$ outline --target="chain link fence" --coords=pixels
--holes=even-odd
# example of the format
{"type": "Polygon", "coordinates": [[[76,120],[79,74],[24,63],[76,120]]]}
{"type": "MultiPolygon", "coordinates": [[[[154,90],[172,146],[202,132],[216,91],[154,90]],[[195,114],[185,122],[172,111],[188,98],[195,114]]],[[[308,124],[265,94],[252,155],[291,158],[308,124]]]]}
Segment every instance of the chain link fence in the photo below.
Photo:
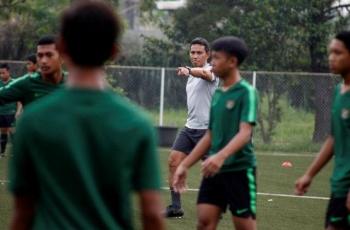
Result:
{"type": "MultiPolygon", "coordinates": [[[[258,120],[254,138],[255,144],[259,150],[274,151],[316,151],[319,147],[318,143],[324,140],[330,129],[330,112],[332,93],[335,86],[342,79],[331,74],[315,73],[269,72],[260,72],[242,71],[241,76],[255,86],[259,93],[260,104],[258,120]]],[[[186,121],[187,110],[186,105],[186,78],[177,76],[175,68],[116,66],[106,67],[108,83],[117,91],[148,111],[155,125],[166,126],[183,127],[186,121]]],[[[25,72],[25,62],[9,62],[11,70],[13,76],[22,76],[25,72]]]]}

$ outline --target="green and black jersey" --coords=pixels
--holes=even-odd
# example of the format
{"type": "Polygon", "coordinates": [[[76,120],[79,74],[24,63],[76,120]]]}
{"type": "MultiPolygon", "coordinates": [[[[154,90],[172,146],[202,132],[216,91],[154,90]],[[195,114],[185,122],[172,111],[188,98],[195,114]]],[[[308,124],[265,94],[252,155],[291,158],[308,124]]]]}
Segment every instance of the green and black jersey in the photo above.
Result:
{"type": "Polygon", "coordinates": [[[58,84],[54,84],[44,80],[39,72],[32,74],[28,74],[14,80],[10,83],[5,86],[0,88],[0,105],[9,103],[14,102],[21,102],[23,106],[25,106],[33,101],[38,99],[42,97],[63,86],[64,80],[66,78],[65,73],[62,81],[58,84]]]}
{"type": "MultiPolygon", "coordinates": [[[[17,102],[12,102],[14,103],[11,103],[0,105],[0,115],[12,115],[16,113],[17,109],[17,102]]],[[[5,83],[2,81],[0,81],[0,88],[3,87],[4,87],[14,81],[12,78],[7,82],[5,83]]]]}
{"type": "MultiPolygon", "coordinates": [[[[240,80],[240,81],[227,90],[217,89],[213,96],[210,114],[209,128],[211,132],[211,136],[212,140],[209,155],[215,154],[225,147],[239,131],[240,123],[245,122],[255,125],[257,117],[257,108],[258,100],[256,91],[246,80],[240,80]]],[[[235,171],[241,170],[253,167],[255,167],[256,163],[252,141],[248,142],[241,150],[232,155],[227,159],[225,161],[220,171],[220,172],[235,171]]]]}
{"type": "Polygon", "coordinates": [[[350,188],[350,92],[347,92],[341,95],[341,83],[336,88],[334,94],[332,109],[331,133],[334,139],[334,149],[335,163],[332,177],[331,178],[331,182],[332,192],[335,197],[346,197],[347,194],[350,188]]]}
{"type": "Polygon", "coordinates": [[[155,190],[160,190],[160,176],[154,129],[143,113],[135,106],[131,106],[130,102],[108,90],[104,91],[83,89],[62,89],[51,94],[27,107],[18,123],[14,143],[12,160],[10,166],[10,189],[15,195],[28,194],[35,195],[37,202],[36,211],[33,229],[132,229],[132,206],[130,196],[132,191],[155,190]]]}

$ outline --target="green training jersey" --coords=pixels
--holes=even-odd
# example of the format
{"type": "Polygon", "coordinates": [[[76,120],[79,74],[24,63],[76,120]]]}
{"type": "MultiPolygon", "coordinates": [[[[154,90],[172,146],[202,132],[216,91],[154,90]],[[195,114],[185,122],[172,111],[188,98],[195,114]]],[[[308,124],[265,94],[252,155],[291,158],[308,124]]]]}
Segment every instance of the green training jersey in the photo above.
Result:
{"type": "Polygon", "coordinates": [[[155,140],[155,130],[142,112],[123,98],[109,91],[103,91],[83,89],[62,89],[29,106],[24,112],[18,123],[15,137],[9,177],[10,182],[9,189],[16,195],[33,194],[36,198],[37,204],[33,229],[132,229],[132,206],[130,196],[132,191],[155,190],[160,190],[160,178],[158,158],[155,140]]]}
{"type": "MultiPolygon", "coordinates": [[[[14,103],[11,103],[0,105],[0,115],[11,115],[16,113],[17,109],[17,102],[12,102],[14,103]]],[[[3,87],[4,87],[14,81],[11,77],[9,81],[5,83],[2,81],[0,81],[0,88],[3,87]]]]}
{"type": "MultiPolygon", "coordinates": [[[[209,129],[211,132],[211,147],[209,151],[209,155],[214,155],[229,143],[239,131],[240,123],[245,122],[255,125],[257,117],[257,106],[258,102],[256,90],[246,81],[242,79],[226,91],[221,89],[217,89],[213,96],[210,113],[209,129]]],[[[253,167],[255,167],[256,162],[252,140],[250,140],[243,148],[226,159],[220,171],[220,172],[235,171],[241,170],[253,167]]]]}
{"type": "Polygon", "coordinates": [[[13,81],[5,86],[0,88],[0,104],[6,104],[12,102],[17,102],[17,101],[21,102],[23,106],[25,106],[33,101],[38,99],[48,94],[57,89],[62,87],[65,79],[65,73],[62,81],[58,84],[54,84],[44,80],[43,79],[40,73],[35,73],[31,74],[27,74],[13,81]]]}
{"type": "Polygon", "coordinates": [[[335,163],[331,180],[331,186],[332,192],[335,197],[346,197],[347,194],[350,188],[350,92],[347,92],[341,95],[341,83],[335,89],[332,108],[331,133],[334,139],[334,151],[335,163]]]}

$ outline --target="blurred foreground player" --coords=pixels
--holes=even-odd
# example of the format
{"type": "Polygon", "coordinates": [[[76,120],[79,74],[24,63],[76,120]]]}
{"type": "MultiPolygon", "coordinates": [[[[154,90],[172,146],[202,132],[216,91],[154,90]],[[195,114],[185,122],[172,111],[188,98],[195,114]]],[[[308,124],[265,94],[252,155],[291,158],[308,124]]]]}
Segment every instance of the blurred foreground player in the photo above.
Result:
{"type": "Polygon", "coordinates": [[[115,56],[118,50],[115,43],[121,33],[120,22],[109,5],[101,1],[75,1],[71,7],[64,12],[61,21],[59,41],[57,45],[69,71],[66,88],[60,90],[27,107],[18,124],[10,170],[10,189],[15,198],[15,209],[11,229],[132,229],[132,218],[131,191],[137,191],[139,199],[143,229],[163,229],[159,191],[160,187],[159,168],[153,127],[140,111],[121,97],[107,89],[105,81],[104,63],[115,56]]]}

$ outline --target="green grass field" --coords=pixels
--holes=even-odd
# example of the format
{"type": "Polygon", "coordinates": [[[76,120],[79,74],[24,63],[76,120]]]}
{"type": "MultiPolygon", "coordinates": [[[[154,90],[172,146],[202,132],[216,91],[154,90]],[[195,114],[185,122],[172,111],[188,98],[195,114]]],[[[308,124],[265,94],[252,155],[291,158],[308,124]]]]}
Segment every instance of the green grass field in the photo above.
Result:
{"type": "MultiPolygon", "coordinates": [[[[269,152],[257,152],[258,165],[258,202],[257,213],[258,229],[263,230],[299,230],[303,229],[312,230],[318,230],[323,228],[324,217],[327,200],[306,198],[284,197],[273,195],[276,194],[293,195],[294,183],[297,177],[301,175],[313,158],[313,154],[280,154],[269,152]],[[288,160],[293,163],[293,168],[282,168],[281,163],[288,160]]],[[[195,229],[196,223],[196,202],[197,192],[189,191],[183,194],[183,206],[185,210],[185,217],[182,219],[176,219],[166,220],[167,229],[180,230],[195,229]]],[[[316,178],[307,196],[325,197],[329,197],[329,178],[331,171],[331,165],[329,165],[316,178]]],[[[11,213],[11,198],[6,190],[6,183],[0,183],[0,229],[8,229],[9,220],[11,213]]],[[[188,182],[189,187],[194,189],[198,188],[200,180],[199,164],[190,170],[188,182]]],[[[160,149],[160,156],[162,167],[163,185],[167,188],[167,183],[166,179],[167,171],[166,165],[169,150],[165,149],[160,149]]],[[[228,211],[220,222],[218,229],[233,229],[229,212],[228,211]]],[[[8,158],[0,158],[0,181],[6,180],[7,164],[8,158]]],[[[134,206],[135,214],[135,221],[136,229],[140,229],[140,223],[138,219],[139,212],[136,201],[134,206]]],[[[165,190],[162,193],[164,205],[167,205],[169,201],[169,192],[165,190]]]]}

